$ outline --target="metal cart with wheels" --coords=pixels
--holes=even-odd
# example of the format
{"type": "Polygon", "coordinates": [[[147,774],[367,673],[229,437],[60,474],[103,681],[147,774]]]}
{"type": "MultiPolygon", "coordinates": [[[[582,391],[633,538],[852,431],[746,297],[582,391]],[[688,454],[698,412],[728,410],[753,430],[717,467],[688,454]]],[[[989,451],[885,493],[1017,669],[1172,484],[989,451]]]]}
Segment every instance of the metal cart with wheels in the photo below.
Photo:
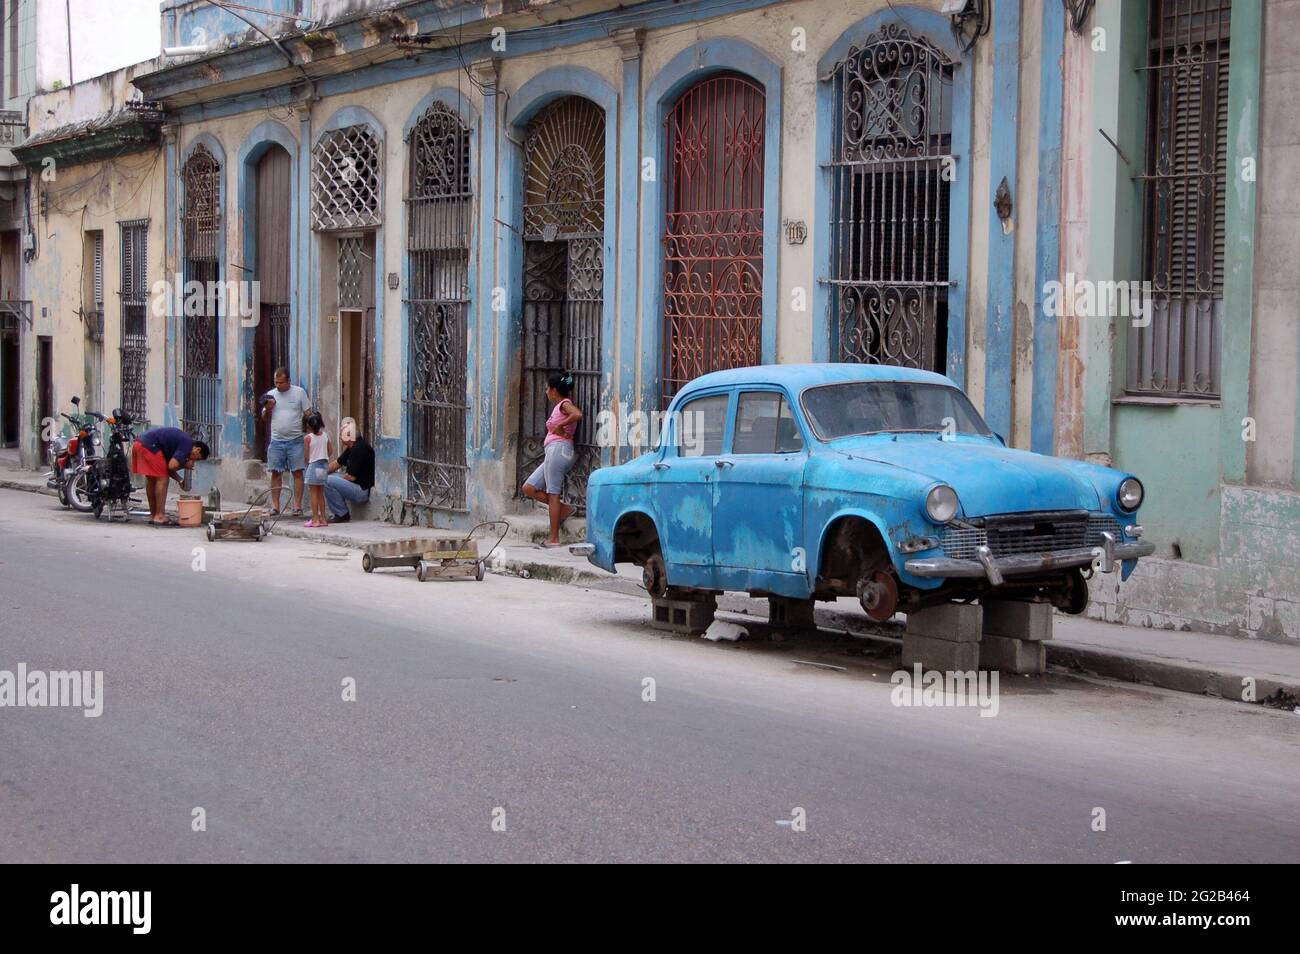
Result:
{"type": "Polygon", "coordinates": [[[256,494],[245,509],[214,511],[206,528],[207,539],[211,542],[223,539],[242,539],[260,542],[268,536],[280,519],[280,514],[272,515],[267,506],[271,493],[269,489],[256,494]]]}
{"type": "Polygon", "coordinates": [[[361,563],[364,572],[371,573],[377,568],[398,567],[414,569],[420,583],[430,580],[471,579],[481,581],[484,577],[486,556],[480,556],[477,541],[473,539],[474,533],[486,526],[502,526],[501,534],[486,553],[491,553],[505,537],[509,526],[506,521],[489,521],[476,526],[462,536],[417,537],[371,544],[364,548],[361,563]]]}

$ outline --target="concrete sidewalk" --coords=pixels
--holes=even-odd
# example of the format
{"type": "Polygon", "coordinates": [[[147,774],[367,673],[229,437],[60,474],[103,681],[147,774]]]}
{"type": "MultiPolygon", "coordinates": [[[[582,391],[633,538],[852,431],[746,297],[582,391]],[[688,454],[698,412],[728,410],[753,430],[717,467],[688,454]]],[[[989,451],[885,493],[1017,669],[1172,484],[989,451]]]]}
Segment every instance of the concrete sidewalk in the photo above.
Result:
{"type": "MultiPolygon", "coordinates": [[[[1300,645],[1199,633],[1128,626],[1057,614],[1053,639],[1047,644],[1049,665],[1124,681],[1235,700],[1263,702],[1294,709],[1300,706],[1300,645]],[[1242,695],[1253,686],[1253,696],[1242,695]]],[[[645,597],[637,567],[620,566],[617,574],[609,574],[563,548],[546,549],[533,541],[544,522],[540,515],[508,516],[513,525],[488,566],[494,572],[645,597]]],[[[450,532],[397,526],[373,521],[356,521],[321,529],[305,529],[302,518],[283,518],[275,527],[274,534],[348,548],[426,533],[450,532]]],[[[818,603],[815,616],[818,627],[846,631],[869,639],[898,642],[902,634],[901,616],[881,625],[868,621],[854,599],[847,598],[831,603],[818,603]]],[[[719,611],[767,620],[767,600],[728,593],[718,600],[719,611]]],[[[41,474],[0,469],[0,488],[51,494],[41,474]]],[[[474,534],[484,552],[495,541],[499,532],[486,527],[474,534]]]]}

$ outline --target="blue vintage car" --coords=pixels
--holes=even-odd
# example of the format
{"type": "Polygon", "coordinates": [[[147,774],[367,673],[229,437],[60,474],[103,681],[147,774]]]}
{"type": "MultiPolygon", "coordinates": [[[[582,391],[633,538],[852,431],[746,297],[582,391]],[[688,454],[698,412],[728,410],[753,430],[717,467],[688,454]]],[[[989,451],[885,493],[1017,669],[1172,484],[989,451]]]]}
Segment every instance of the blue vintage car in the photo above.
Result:
{"type": "Polygon", "coordinates": [[[920,370],[852,364],[761,366],[710,373],[691,382],[674,398],[658,448],[624,464],[596,470],[588,480],[588,544],[572,548],[609,572],[624,561],[640,565],[648,592],[661,597],[677,591],[738,591],[803,600],[855,595],[872,619],[949,600],[994,596],[1048,601],[1070,613],[1082,613],[1089,597],[1085,577],[1095,569],[1129,576],[1138,558],[1153,552],[1135,519],[1145,491],[1136,476],[1105,467],[1008,448],[992,431],[953,380],[920,370]]]}

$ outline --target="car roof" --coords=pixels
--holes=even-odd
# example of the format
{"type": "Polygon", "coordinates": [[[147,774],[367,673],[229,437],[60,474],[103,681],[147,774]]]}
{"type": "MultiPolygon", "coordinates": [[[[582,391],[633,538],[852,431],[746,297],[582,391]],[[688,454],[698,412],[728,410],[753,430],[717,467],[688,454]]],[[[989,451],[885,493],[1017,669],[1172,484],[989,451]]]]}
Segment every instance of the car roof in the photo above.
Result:
{"type": "Polygon", "coordinates": [[[757,384],[781,385],[795,394],[808,387],[831,384],[876,381],[888,381],[938,384],[956,387],[956,383],[944,375],[918,369],[872,364],[846,363],[818,363],[814,364],[781,364],[753,366],[713,372],[694,379],[682,388],[679,396],[712,387],[757,384]]]}

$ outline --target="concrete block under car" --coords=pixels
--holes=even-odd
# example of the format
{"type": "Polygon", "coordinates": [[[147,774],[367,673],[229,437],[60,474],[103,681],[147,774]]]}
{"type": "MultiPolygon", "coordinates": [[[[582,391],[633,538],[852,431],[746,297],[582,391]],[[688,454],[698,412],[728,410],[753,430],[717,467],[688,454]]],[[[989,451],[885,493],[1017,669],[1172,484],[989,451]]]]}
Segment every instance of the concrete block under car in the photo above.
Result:
{"type": "Polygon", "coordinates": [[[956,641],[905,632],[902,639],[902,667],[907,670],[920,663],[923,670],[958,671],[969,671],[978,670],[980,666],[980,643],[976,641],[956,641]]]}
{"type": "Polygon", "coordinates": [[[710,596],[699,599],[677,599],[652,597],[651,618],[651,625],[655,628],[667,631],[693,635],[704,632],[713,621],[717,606],[716,596],[710,596]]]}
{"type": "Polygon", "coordinates": [[[1042,640],[1029,640],[991,635],[987,635],[980,645],[980,660],[984,669],[1008,673],[1036,675],[1045,673],[1046,667],[1046,646],[1042,640]]]}
{"type": "Polygon", "coordinates": [[[772,626],[806,630],[815,628],[814,615],[815,602],[810,599],[792,599],[776,596],[769,596],[769,622],[772,626]]]}
{"type": "Polygon", "coordinates": [[[978,643],[983,634],[982,623],[983,608],[976,604],[949,603],[907,612],[906,630],[908,634],[953,642],[968,643],[978,643]]]}
{"type": "Polygon", "coordinates": [[[987,599],[981,601],[983,608],[983,634],[1034,641],[1052,639],[1054,610],[1050,603],[987,599]]]}

